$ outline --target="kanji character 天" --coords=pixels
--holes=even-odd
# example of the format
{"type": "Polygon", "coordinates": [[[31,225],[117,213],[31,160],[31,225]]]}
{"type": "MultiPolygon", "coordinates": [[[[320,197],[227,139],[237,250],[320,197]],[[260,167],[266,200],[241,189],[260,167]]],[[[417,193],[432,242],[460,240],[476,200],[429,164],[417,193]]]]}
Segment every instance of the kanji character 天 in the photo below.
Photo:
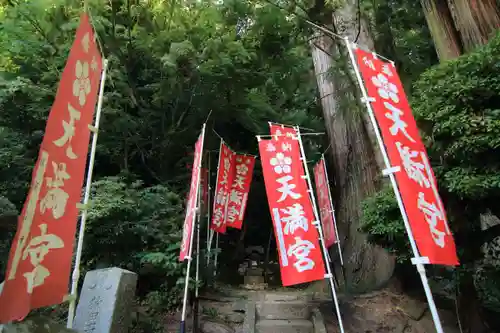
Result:
{"type": "Polygon", "coordinates": [[[64,145],[68,144],[66,150],[66,156],[71,159],[75,159],[79,157],[73,152],[71,144],[72,139],[75,134],[75,121],[80,119],[81,115],[80,111],[79,111],[74,108],[68,102],[68,110],[70,118],[69,122],[64,120],[62,121],[62,125],[64,130],[64,134],[58,139],[53,141],[54,144],[59,147],[63,147],[64,145]]]}
{"type": "Polygon", "coordinates": [[[390,111],[385,113],[386,118],[390,119],[394,123],[389,129],[390,133],[394,136],[401,132],[402,132],[405,137],[412,142],[416,142],[408,133],[406,129],[408,125],[401,118],[403,112],[398,108],[387,102],[384,102],[384,106],[390,111]]]}
{"type": "Polygon", "coordinates": [[[277,188],[278,192],[282,193],[280,198],[276,202],[281,202],[287,198],[289,196],[294,199],[297,199],[301,197],[301,194],[293,192],[292,190],[296,188],[296,185],[292,183],[292,184],[288,183],[294,178],[292,176],[288,175],[282,177],[277,179],[276,181],[282,185],[278,190],[277,188]]]}

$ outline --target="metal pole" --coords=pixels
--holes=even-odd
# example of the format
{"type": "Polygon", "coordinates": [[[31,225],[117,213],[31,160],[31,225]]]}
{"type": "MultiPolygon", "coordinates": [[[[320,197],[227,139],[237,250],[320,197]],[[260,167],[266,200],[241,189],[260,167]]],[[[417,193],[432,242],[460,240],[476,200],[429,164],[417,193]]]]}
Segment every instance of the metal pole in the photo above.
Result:
{"type": "Polygon", "coordinates": [[[301,156],[302,161],[304,166],[310,199],[313,207],[314,216],[316,221],[314,223],[318,231],[320,240],[321,247],[325,258],[325,264],[327,273],[327,277],[329,281],[338,321],[339,323],[340,333],[344,333],[344,329],[337,296],[334,283],[332,271],[330,266],[328,262],[328,251],[325,245],[321,224],[318,212],[311,181],[309,170],[307,165],[306,158],[302,141],[299,128],[295,127],[298,137],[301,156]]]}
{"type": "MultiPolygon", "coordinates": [[[[196,270],[195,277],[196,281],[195,290],[195,297],[193,319],[193,332],[196,333],[198,332],[198,318],[199,298],[198,300],[199,292],[199,282],[200,254],[200,234],[201,212],[201,201],[202,193],[199,189],[198,194],[198,204],[196,230],[196,270]]],[[[200,166],[200,173],[201,171],[201,164],[200,166]]]]}
{"type": "Polygon", "coordinates": [[[339,235],[336,221],[335,216],[335,211],[333,206],[333,202],[330,190],[330,186],[329,181],[326,165],[326,161],[324,157],[323,153],[321,159],[323,160],[325,179],[326,177],[326,182],[328,189],[328,194],[330,202],[331,209],[331,213],[333,218],[335,232],[337,240],[338,249],[340,258],[341,265],[344,266],[343,262],[343,258],[342,251],[340,243],[340,239],[339,235]]]}
{"type": "Polygon", "coordinates": [[[216,242],[215,246],[216,252],[215,250],[214,267],[213,276],[216,277],[217,273],[218,256],[219,242],[219,234],[220,233],[216,232],[216,242]]]}
{"type": "Polygon", "coordinates": [[[93,128],[90,130],[93,132],[91,149],[90,153],[89,164],[87,172],[86,184],[83,203],[77,246],[74,269],[72,275],[72,282],[67,322],[67,328],[72,328],[73,325],[76,307],[76,301],[78,284],[80,272],[80,267],[86,223],[90,193],[92,181],[93,168],[94,166],[99,124],[102,110],[103,98],[106,76],[107,72],[108,60],[104,58],[103,62],[103,66],[100,83],[100,86],[96,111],[96,115],[93,128]]]}
{"type": "Polygon", "coordinates": [[[210,262],[210,255],[211,237],[210,220],[211,216],[210,203],[211,181],[210,183],[211,175],[210,169],[211,165],[210,152],[208,152],[208,164],[207,185],[207,204],[206,202],[207,210],[207,233],[206,235],[207,239],[206,244],[207,250],[206,254],[207,260],[207,268],[210,262]]]}
{"type": "MultiPolygon", "coordinates": [[[[190,238],[189,252],[187,268],[186,272],[184,293],[180,327],[180,333],[185,333],[185,323],[187,303],[188,291],[190,272],[192,257],[193,244],[194,234],[195,229],[196,217],[200,208],[197,202],[196,208],[197,212],[193,216],[190,238]]],[[[206,124],[203,124],[202,133],[202,142],[200,152],[201,154],[203,151],[204,140],[205,130],[206,124]]],[[[200,189],[200,181],[201,171],[199,169],[197,180],[197,190],[196,197],[198,197],[198,193],[200,189]]],[[[197,167],[201,169],[201,157],[200,162],[197,166],[193,165],[193,167],[197,167]]]]}
{"type": "MultiPolygon", "coordinates": [[[[217,167],[217,170],[216,185],[215,189],[217,189],[217,185],[219,181],[219,166],[221,161],[222,149],[223,141],[222,138],[220,142],[219,155],[217,167]]],[[[208,262],[210,262],[211,250],[211,246],[213,238],[214,232],[216,231],[212,230],[211,231],[208,247],[208,254],[209,258],[208,262]]],[[[215,211],[216,199],[215,201],[217,193],[214,193],[214,197],[212,211],[215,211]]],[[[209,219],[209,224],[210,226],[211,222],[209,219]]],[[[218,238],[218,233],[217,235],[217,240],[218,238]]]]}
{"type": "Polygon", "coordinates": [[[443,333],[443,328],[442,328],[439,316],[427,278],[424,263],[427,258],[421,257],[418,250],[405,209],[394,174],[394,172],[400,171],[401,167],[397,167],[399,170],[395,170],[395,167],[391,166],[389,158],[383,142],[381,134],[376,121],[372,107],[370,103],[368,94],[363,82],[349,39],[344,38],[355,73],[369,116],[371,122],[374,129],[378,144],[381,151],[386,169],[383,173],[389,176],[394,192],[404,223],[409,239],[414,256],[411,263],[414,263],[420,276],[429,305],[430,310],[433,318],[436,330],[439,333],[443,333]]]}

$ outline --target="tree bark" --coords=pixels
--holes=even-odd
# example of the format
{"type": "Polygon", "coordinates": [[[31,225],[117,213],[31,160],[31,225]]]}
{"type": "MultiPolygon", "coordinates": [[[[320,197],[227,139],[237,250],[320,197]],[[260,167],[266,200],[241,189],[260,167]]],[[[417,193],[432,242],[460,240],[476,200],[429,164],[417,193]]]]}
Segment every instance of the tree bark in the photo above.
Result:
{"type": "Polygon", "coordinates": [[[496,0],[447,0],[453,20],[462,40],[465,52],[471,51],[481,45],[486,44],[489,40],[500,27],[500,12],[496,0]]]}
{"type": "MultiPolygon", "coordinates": [[[[343,248],[347,287],[354,287],[367,290],[375,288],[388,281],[394,271],[394,259],[382,248],[368,244],[366,236],[359,231],[361,215],[361,202],[378,189],[381,171],[377,166],[382,160],[373,146],[374,131],[368,123],[365,107],[357,107],[359,99],[358,88],[352,76],[350,67],[346,65],[345,47],[342,40],[334,40],[328,36],[321,34],[312,39],[311,49],[326,127],[330,141],[333,172],[336,181],[335,196],[336,212],[341,244],[343,248]],[[334,68],[334,76],[330,75],[334,68]]],[[[373,49],[373,43],[363,19],[360,27],[358,25],[356,0],[348,0],[332,19],[340,34],[356,37],[359,31],[359,42],[373,49]]]]}
{"type": "Polygon", "coordinates": [[[452,15],[448,6],[446,0],[420,0],[428,26],[433,40],[438,57],[441,62],[455,58],[459,56],[463,53],[463,49],[459,35],[454,23],[452,15]]]}

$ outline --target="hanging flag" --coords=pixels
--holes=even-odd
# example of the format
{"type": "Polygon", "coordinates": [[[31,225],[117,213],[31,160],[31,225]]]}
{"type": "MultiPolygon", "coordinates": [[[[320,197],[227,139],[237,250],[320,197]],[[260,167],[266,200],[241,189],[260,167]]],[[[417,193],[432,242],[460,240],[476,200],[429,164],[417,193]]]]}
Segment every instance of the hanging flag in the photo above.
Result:
{"type": "Polygon", "coordinates": [[[419,135],[417,126],[397,72],[393,64],[387,63],[375,57],[372,53],[356,49],[355,54],[375,114],[389,157],[392,166],[401,168],[395,175],[411,228],[421,256],[427,257],[432,264],[459,265],[454,240],[448,225],[445,211],[437,189],[437,185],[434,174],[430,166],[425,147],[419,135]]]}
{"type": "Polygon", "coordinates": [[[18,228],[11,248],[3,291],[0,295],[0,323],[22,319],[32,309],[61,303],[67,294],[73,253],[73,246],[82,188],[86,166],[90,133],[89,128],[92,124],[102,68],[102,59],[94,39],[94,33],[87,17],[83,14],[63,72],[53,105],[50,111],[46,126],[45,133],[34,169],[30,189],[26,201],[18,221],[18,228]]]}
{"type": "Polygon", "coordinates": [[[274,228],[280,262],[282,283],[287,286],[324,279],[325,275],[325,268],[316,228],[311,224],[314,220],[313,208],[309,199],[302,163],[300,159],[300,151],[299,144],[296,138],[282,136],[277,139],[259,141],[259,147],[267,195],[274,228]]]}
{"type": "Polygon", "coordinates": [[[293,137],[297,132],[294,127],[273,123],[269,123],[270,130],[270,134],[273,135],[277,135],[274,137],[272,137],[276,140],[278,140],[280,136],[284,135],[285,136],[289,137],[293,137]]]}
{"type": "Polygon", "coordinates": [[[183,261],[191,255],[191,251],[192,233],[193,231],[196,212],[196,208],[200,184],[202,155],[205,129],[205,123],[203,129],[195,145],[194,161],[193,164],[190,189],[186,209],[186,214],[184,222],[183,233],[180,252],[179,261],[183,261]]]}
{"type": "Polygon", "coordinates": [[[320,159],[314,168],[314,175],[316,187],[316,192],[318,203],[318,208],[320,212],[321,223],[326,247],[329,247],[335,243],[338,239],[335,233],[334,224],[334,214],[332,210],[332,205],[325,171],[326,167],[323,159],[320,159]]]}
{"type": "Polygon", "coordinates": [[[228,204],[227,215],[227,227],[233,227],[231,228],[241,229],[242,225],[250,188],[255,161],[255,157],[246,155],[237,154],[235,157],[234,172],[234,180],[232,183],[228,204]]]}
{"type": "Polygon", "coordinates": [[[227,217],[228,201],[234,177],[235,170],[234,166],[235,160],[235,153],[231,151],[231,149],[221,141],[217,179],[215,191],[211,229],[219,233],[225,233],[227,225],[227,217]]]}

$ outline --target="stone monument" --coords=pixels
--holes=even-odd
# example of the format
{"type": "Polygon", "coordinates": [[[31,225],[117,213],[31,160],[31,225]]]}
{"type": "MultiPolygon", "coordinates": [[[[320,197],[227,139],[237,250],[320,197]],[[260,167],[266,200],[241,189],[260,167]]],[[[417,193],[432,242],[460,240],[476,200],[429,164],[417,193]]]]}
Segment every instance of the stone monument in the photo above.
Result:
{"type": "Polygon", "coordinates": [[[80,298],[77,306],[74,324],[74,328],[77,332],[84,333],[126,333],[129,329],[131,314],[131,308],[133,303],[137,281],[137,274],[118,268],[115,267],[90,271],[86,274],[80,298]]]}

